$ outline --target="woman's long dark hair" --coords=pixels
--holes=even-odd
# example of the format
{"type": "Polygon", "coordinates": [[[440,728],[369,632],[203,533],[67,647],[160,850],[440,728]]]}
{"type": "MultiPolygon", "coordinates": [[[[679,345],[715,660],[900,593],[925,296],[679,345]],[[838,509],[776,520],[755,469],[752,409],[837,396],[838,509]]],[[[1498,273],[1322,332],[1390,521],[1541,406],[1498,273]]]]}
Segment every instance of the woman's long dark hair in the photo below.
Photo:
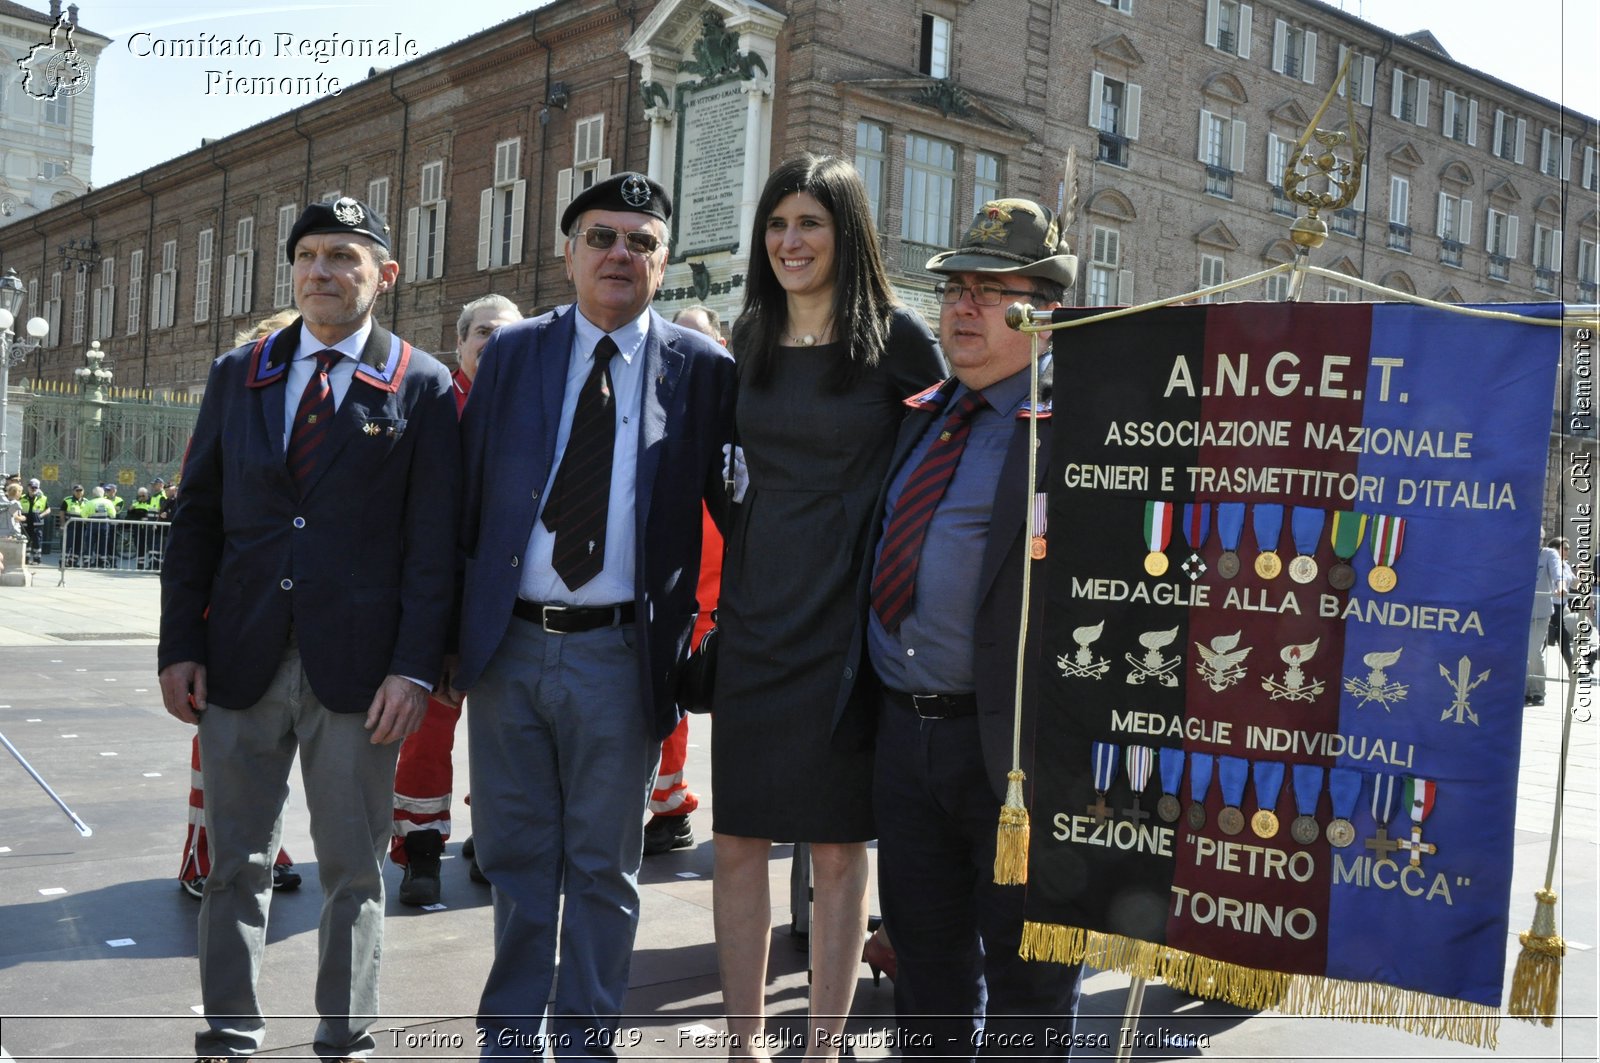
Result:
{"type": "Polygon", "coordinates": [[[816,199],[833,217],[835,238],[834,261],[835,273],[831,314],[834,336],[845,344],[845,353],[826,383],[834,390],[845,390],[864,368],[876,366],[882,357],[889,326],[889,313],[896,304],[886,273],[864,185],[853,165],[838,157],[807,154],[781,164],[770,176],[759,199],[750,244],[750,264],[744,304],[733,331],[733,351],[742,364],[742,374],[753,386],[764,386],[770,379],[775,353],[787,324],[787,297],[773,270],[765,250],[765,232],[769,218],[784,196],[804,192],[816,199]]]}

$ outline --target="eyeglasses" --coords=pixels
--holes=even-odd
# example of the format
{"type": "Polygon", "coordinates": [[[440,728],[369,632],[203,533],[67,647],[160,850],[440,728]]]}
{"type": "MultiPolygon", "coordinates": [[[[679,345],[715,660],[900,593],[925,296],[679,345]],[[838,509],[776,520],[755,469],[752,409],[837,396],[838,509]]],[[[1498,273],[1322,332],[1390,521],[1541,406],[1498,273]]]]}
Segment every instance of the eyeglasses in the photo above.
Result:
{"type": "Polygon", "coordinates": [[[937,284],[933,290],[942,304],[952,305],[958,303],[964,294],[970,294],[975,305],[982,307],[991,307],[1000,305],[1003,296],[1031,298],[1040,298],[1035,291],[1004,288],[996,285],[982,285],[970,286],[955,282],[937,284]]]}
{"type": "Polygon", "coordinates": [[[624,238],[628,251],[643,256],[652,254],[663,244],[660,239],[648,231],[632,231],[623,233],[613,228],[604,226],[592,226],[573,235],[581,236],[589,247],[597,250],[606,251],[612,248],[619,236],[624,238]]]}

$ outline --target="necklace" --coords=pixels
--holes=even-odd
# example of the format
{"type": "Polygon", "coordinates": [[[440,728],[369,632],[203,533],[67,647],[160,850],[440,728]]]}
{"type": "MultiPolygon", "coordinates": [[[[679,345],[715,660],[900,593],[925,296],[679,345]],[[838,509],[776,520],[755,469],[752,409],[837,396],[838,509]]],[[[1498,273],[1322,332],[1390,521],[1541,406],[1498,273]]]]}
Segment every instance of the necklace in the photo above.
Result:
{"type": "Polygon", "coordinates": [[[803,347],[809,347],[814,346],[817,341],[815,334],[808,333],[801,335],[787,337],[792,341],[792,345],[803,347]]]}

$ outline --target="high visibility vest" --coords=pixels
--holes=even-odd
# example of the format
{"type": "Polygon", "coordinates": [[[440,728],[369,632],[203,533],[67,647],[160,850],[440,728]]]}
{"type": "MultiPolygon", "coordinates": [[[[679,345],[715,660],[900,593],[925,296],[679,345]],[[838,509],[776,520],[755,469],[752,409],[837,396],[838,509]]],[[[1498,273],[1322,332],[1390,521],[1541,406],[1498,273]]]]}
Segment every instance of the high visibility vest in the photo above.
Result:
{"type": "Polygon", "coordinates": [[[68,496],[63,502],[63,507],[68,517],[82,517],[87,515],[87,508],[91,500],[87,497],[79,498],[68,496]]]}
{"type": "Polygon", "coordinates": [[[109,498],[95,498],[87,500],[87,509],[86,516],[96,519],[113,519],[116,515],[116,506],[109,498]]]}
{"type": "Polygon", "coordinates": [[[160,505],[154,500],[142,501],[135,500],[130,507],[130,513],[136,512],[140,515],[132,519],[149,520],[155,519],[160,505]]]}
{"type": "Polygon", "coordinates": [[[49,499],[42,491],[32,496],[25,494],[21,497],[20,501],[23,512],[27,514],[43,514],[49,507],[49,499]]]}

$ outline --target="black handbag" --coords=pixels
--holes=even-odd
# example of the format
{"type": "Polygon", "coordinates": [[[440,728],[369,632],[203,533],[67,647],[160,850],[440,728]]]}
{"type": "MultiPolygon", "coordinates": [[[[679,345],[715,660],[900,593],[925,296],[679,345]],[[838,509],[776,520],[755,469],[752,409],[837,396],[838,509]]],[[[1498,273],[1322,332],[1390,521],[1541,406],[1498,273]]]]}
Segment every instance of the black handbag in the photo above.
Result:
{"type": "Polygon", "coordinates": [[[702,714],[711,712],[716,675],[719,629],[715,624],[716,614],[713,612],[713,626],[702,636],[697,644],[691,644],[680,667],[677,688],[677,702],[679,707],[687,713],[702,714]]]}

